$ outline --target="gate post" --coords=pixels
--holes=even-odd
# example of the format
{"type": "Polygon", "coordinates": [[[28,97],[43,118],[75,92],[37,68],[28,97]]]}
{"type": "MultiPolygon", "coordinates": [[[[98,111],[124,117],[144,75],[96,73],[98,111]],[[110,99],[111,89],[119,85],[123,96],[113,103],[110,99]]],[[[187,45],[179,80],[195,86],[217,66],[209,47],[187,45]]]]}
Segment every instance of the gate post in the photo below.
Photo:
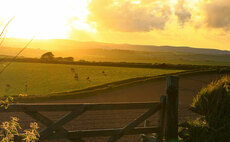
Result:
{"type": "Polygon", "coordinates": [[[166,136],[166,142],[177,142],[178,140],[178,95],[179,77],[177,76],[173,76],[169,75],[171,76],[167,76],[166,81],[167,81],[166,96],[166,133],[165,138],[166,136]]]}

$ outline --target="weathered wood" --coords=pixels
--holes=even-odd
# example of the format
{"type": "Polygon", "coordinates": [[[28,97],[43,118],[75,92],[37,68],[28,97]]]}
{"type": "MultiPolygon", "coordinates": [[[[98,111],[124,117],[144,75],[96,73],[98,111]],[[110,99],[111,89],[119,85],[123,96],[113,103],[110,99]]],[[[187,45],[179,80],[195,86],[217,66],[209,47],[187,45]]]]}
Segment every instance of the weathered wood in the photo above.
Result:
{"type": "MultiPolygon", "coordinates": [[[[54,123],[54,122],[40,113],[38,112],[25,112],[26,114],[33,118],[37,121],[42,123],[43,124],[48,127],[54,123]]],[[[67,130],[62,127],[58,128],[60,129],[57,129],[56,133],[63,133],[68,132],[67,130]]],[[[73,141],[71,142],[75,142],[79,139],[68,138],[68,140],[73,141]]]]}
{"type": "MultiPolygon", "coordinates": [[[[77,141],[81,140],[80,137],[76,136],[72,137],[75,132],[70,133],[61,126],[68,122],[69,122],[77,116],[81,114],[86,110],[92,111],[97,110],[118,110],[139,109],[144,109],[151,108],[150,110],[145,113],[138,118],[122,129],[118,129],[110,130],[107,134],[111,132],[114,134],[120,132],[118,136],[119,137],[124,135],[122,134],[135,134],[144,133],[152,131],[152,132],[156,131],[152,128],[142,129],[133,129],[134,127],[146,119],[145,117],[149,117],[148,115],[155,113],[160,107],[160,103],[158,102],[146,102],[142,103],[122,103],[100,104],[14,104],[10,105],[8,109],[7,110],[3,109],[0,108],[0,112],[24,112],[33,118],[47,126],[49,127],[41,131],[40,136],[40,140],[43,140],[47,138],[51,139],[64,133],[70,134],[72,138],[68,139],[72,141],[77,141]],[[72,111],[60,119],[59,119],[55,122],[54,122],[48,118],[36,111],[72,111]],[[155,110],[153,109],[152,108],[155,108],[155,110]]],[[[93,132],[87,132],[90,133],[95,133],[93,132]]]]}
{"type": "MultiPolygon", "coordinates": [[[[55,135],[55,137],[50,137],[47,139],[55,139],[72,138],[76,138],[91,137],[108,136],[114,135],[118,133],[118,132],[122,130],[121,128],[116,128],[114,129],[102,129],[88,130],[84,130],[70,131],[58,134],[59,135],[55,135]]],[[[158,133],[160,128],[158,127],[147,127],[149,128],[137,127],[139,128],[135,128],[125,133],[125,135],[131,135],[147,133],[158,133]]]]}
{"type": "Polygon", "coordinates": [[[160,129],[159,133],[157,133],[157,142],[163,142],[163,140],[165,133],[165,116],[166,102],[166,96],[161,96],[160,103],[161,101],[161,108],[159,112],[159,119],[158,121],[160,129]]]}
{"type": "MultiPolygon", "coordinates": [[[[68,133],[68,135],[69,137],[73,136],[74,137],[76,135],[80,137],[90,137],[105,136],[109,136],[113,135],[122,130],[121,128],[117,129],[109,129],[101,130],[97,130],[89,131],[91,130],[82,131],[78,131],[74,132],[74,131],[68,133]]],[[[159,132],[159,127],[150,127],[146,128],[136,128],[129,130],[131,131],[127,131],[123,134],[128,135],[140,134],[149,133],[155,133],[159,132]]]]}
{"type": "Polygon", "coordinates": [[[83,104],[81,107],[76,110],[69,113],[64,116],[56,121],[51,125],[47,128],[41,131],[40,134],[40,138],[41,140],[44,139],[53,133],[53,131],[57,130],[59,128],[63,125],[67,123],[73,119],[80,115],[84,112],[86,111],[85,107],[83,104]]]}
{"type": "Polygon", "coordinates": [[[151,127],[150,122],[149,120],[145,120],[144,125],[144,127],[149,127],[150,125],[151,127]]]}
{"type": "Polygon", "coordinates": [[[142,142],[156,142],[156,138],[157,137],[153,136],[142,135],[144,134],[140,135],[141,141],[142,142]]]}
{"type": "Polygon", "coordinates": [[[146,119],[155,113],[160,109],[161,105],[159,104],[155,107],[150,109],[146,112],[144,113],[136,119],[131,122],[120,131],[115,135],[112,136],[112,138],[111,136],[107,142],[114,142],[121,138],[124,134],[128,132],[132,129],[138,125],[146,119]]]}
{"type": "Polygon", "coordinates": [[[101,104],[86,104],[88,103],[82,104],[60,104],[55,103],[43,104],[44,103],[36,104],[12,104],[7,108],[9,109],[0,108],[0,112],[16,112],[35,111],[73,111],[80,107],[84,106],[88,111],[101,110],[118,110],[137,109],[145,109],[154,107],[160,103],[158,102],[141,102],[139,103],[119,103],[101,104]]]}
{"type": "Polygon", "coordinates": [[[38,121],[45,125],[46,126],[52,125],[53,123],[54,122],[40,113],[35,111],[34,112],[30,112],[26,111],[25,113],[37,121],[38,121]]]}
{"type": "Polygon", "coordinates": [[[166,138],[175,138],[174,132],[167,132],[175,129],[177,134],[178,110],[177,112],[178,104],[178,86],[174,86],[177,81],[171,77],[171,82],[167,80],[167,98],[163,97],[160,102],[150,102],[128,103],[121,103],[99,104],[62,104],[52,103],[46,104],[42,103],[38,104],[11,104],[8,109],[4,109],[0,108],[0,112],[24,112],[33,118],[47,126],[48,127],[40,132],[40,140],[51,139],[66,138],[70,140],[70,141],[83,142],[82,137],[112,136],[108,140],[108,142],[114,142],[121,138],[123,135],[144,134],[158,133],[158,142],[162,142],[164,135],[164,128],[165,120],[164,122],[166,108],[165,103],[167,100],[167,116],[170,116],[167,119],[167,125],[171,125],[165,129],[168,135],[167,134],[166,138]],[[88,130],[76,131],[68,131],[62,127],[62,126],[86,111],[107,110],[128,110],[130,109],[149,109],[147,111],[131,122],[123,128],[115,129],[88,130]],[[146,119],[158,111],[160,109],[160,115],[159,126],[155,127],[135,128],[146,119]],[[61,118],[54,122],[37,111],[71,111],[61,118]],[[172,107],[173,104],[177,104],[176,105],[172,107]],[[170,118],[174,118],[173,120],[170,118]]]}
{"type": "MultiPolygon", "coordinates": [[[[140,136],[141,142],[150,142],[154,141],[155,142],[156,139],[155,138],[152,133],[144,133],[146,134],[141,134],[140,136]]],[[[145,120],[144,127],[150,127],[151,125],[149,120],[145,120]]],[[[158,133],[160,132],[160,126],[159,128],[159,132],[158,133]]]]}
{"type": "MultiPolygon", "coordinates": [[[[150,127],[151,126],[150,121],[151,120],[145,120],[144,125],[144,127],[150,127]]],[[[145,133],[146,136],[152,136],[152,133],[145,133]]]]}
{"type": "Polygon", "coordinates": [[[166,136],[165,134],[166,140],[167,142],[170,141],[178,141],[178,84],[179,80],[177,76],[168,76],[167,79],[167,85],[166,106],[167,111],[166,124],[166,136]]]}

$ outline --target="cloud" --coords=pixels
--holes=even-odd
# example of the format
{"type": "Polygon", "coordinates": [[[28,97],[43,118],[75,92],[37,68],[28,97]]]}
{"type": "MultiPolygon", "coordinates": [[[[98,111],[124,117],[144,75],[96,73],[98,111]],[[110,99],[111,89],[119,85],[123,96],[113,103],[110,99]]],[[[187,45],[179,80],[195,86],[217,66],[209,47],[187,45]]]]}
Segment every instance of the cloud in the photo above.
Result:
{"type": "Polygon", "coordinates": [[[228,31],[229,29],[230,31],[230,4],[229,0],[214,0],[207,2],[203,2],[202,5],[204,12],[205,16],[205,20],[206,24],[210,27],[216,28],[220,28],[228,31]]]}
{"type": "Polygon", "coordinates": [[[175,6],[175,15],[177,16],[179,23],[183,26],[185,22],[187,22],[191,19],[191,15],[190,11],[185,8],[184,5],[184,0],[178,0],[178,2],[175,6]]]}
{"type": "Polygon", "coordinates": [[[170,7],[156,0],[156,1],[145,0],[141,1],[113,0],[91,0],[91,2],[89,5],[90,14],[88,18],[89,22],[95,22],[97,26],[97,29],[102,30],[110,30],[124,32],[147,32],[155,29],[160,30],[164,29],[165,25],[168,20],[171,13],[170,7]]]}

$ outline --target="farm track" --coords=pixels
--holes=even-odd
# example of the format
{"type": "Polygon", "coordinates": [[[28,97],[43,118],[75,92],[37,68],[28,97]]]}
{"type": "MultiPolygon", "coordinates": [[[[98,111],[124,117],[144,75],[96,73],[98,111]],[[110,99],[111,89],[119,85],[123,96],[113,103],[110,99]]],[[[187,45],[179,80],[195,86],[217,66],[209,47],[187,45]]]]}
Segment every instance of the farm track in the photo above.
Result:
{"type": "MultiPolygon", "coordinates": [[[[161,95],[165,95],[165,91],[166,85],[165,79],[161,79],[154,81],[148,82],[135,86],[131,86],[117,90],[112,91],[108,93],[103,93],[99,95],[92,96],[78,99],[74,99],[54,101],[45,101],[51,103],[98,103],[121,102],[138,102],[155,101],[159,101],[161,95]]],[[[97,129],[108,128],[117,128],[125,126],[126,124],[139,115],[145,111],[143,110],[131,110],[127,111],[123,110],[121,111],[95,111],[87,112],[65,125],[65,128],[69,130],[97,129]]],[[[224,74],[210,73],[212,74],[193,75],[180,77],[179,90],[179,120],[180,122],[184,121],[188,118],[196,118],[196,115],[188,111],[189,105],[191,104],[194,97],[198,91],[212,81],[219,78],[224,74]]],[[[29,122],[35,121],[33,119],[26,115],[22,113],[1,113],[0,122],[8,120],[10,116],[16,116],[20,118],[21,127],[25,128],[29,126],[29,122]]],[[[66,113],[64,112],[52,112],[48,113],[46,112],[41,112],[53,120],[57,119],[66,113]]],[[[137,136],[126,136],[119,140],[119,142],[140,142],[137,136]]],[[[84,140],[91,142],[101,142],[106,140],[106,138],[88,138],[84,140]]],[[[156,125],[157,117],[152,116],[150,119],[152,125],[156,125]]],[[[40,124],[41,129],[46,127],[40,124]]],[[[63,139],[59,141],[64,141],[63,139]]]]}

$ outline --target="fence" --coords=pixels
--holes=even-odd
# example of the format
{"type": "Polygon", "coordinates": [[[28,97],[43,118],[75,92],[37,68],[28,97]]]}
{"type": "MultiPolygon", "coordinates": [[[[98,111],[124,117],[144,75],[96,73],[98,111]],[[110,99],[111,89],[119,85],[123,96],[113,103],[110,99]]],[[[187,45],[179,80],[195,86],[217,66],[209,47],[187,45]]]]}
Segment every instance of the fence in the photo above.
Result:
{"type": "MultiPolygon", "coordinates": [[[[56,104],[52,103],[46,104],[14,104],[10,105],[8,109],[1,109],[0,112],[23,112],[33,118],[37,121],[48,127],[39,132],[40,134],[40,140],[63,139],[67,139],[71,141],[78,142],[83,142],[82,138],[89,137],[110,136],[107,142],[115,142],[125,135],[126,135],[157,133],[157,141],[162,142],[164,138],[166,141],[173,140],[177,141],[178,133],[178,77],[174,76],[167,76],[167,83],[166,96],[162,96],[159,102],[149,102],[127,103],[99,104],[56,104]],[[82,114],[87,111],[114,110],[130,110],[133,109],[146,109],[148,110],[122,128],[114,129],[99,129],[91,130],[69,131],[62,127],[64,125],[82,114]],[[158,126],[154,127],[151,126],[147,127],[136,127],[143,122],[151,116],[157,112],[159,112],[159,119],[158,126]],[[38,111],[68,111],[68,113],[63,116],[55,121],[53,121],[42,114],[38,111]]],[[[21,137],[15,137],[15,141],[21,141],[21,137]]]]}

